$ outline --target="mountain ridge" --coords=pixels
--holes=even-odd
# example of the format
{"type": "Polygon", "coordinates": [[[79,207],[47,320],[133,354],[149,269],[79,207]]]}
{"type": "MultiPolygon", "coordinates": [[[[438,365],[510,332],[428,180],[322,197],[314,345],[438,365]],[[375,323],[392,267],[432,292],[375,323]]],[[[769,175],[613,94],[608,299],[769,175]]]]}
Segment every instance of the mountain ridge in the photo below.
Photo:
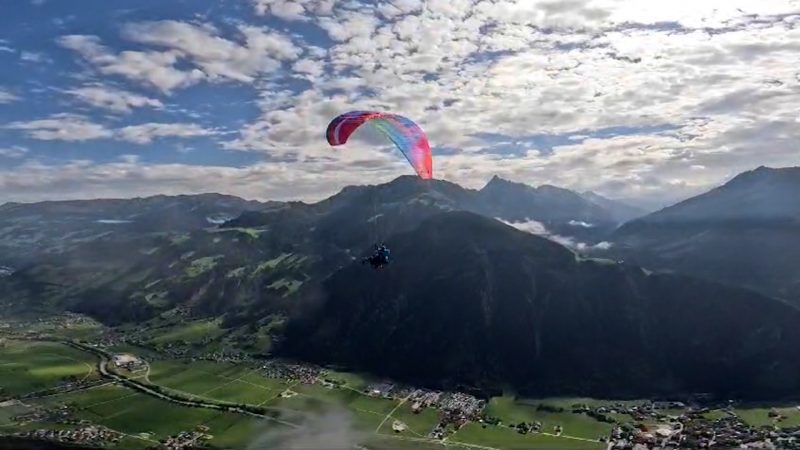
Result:
{"type": "MultiPolygon", "coordinates": [[[[443,212],[424,221],[416,229],[396,235],[387,243],[402,256],[385,271],[371,273],[355,262],[332,274],[306,300],[305,316],[291,323],[282,352],[291,356],[350,367],[420,383],[442,383],[440,387],[462,383],[491,389],[508,384],[527,394],[639,395],[710,389],[738,395],[777,395],[757,380],[768,373],[763,368],[769,357],[779,372],[800,374],[794,345],[800,344],[800,309],[750,292],[674,275],[650,275],[635,266],[580,259],[559,245],[470,212],[443,212]],[[756,324],[769,322],[782,331],[783,338],[761,337],[756,324]],[[698,346],[693,337],[703,329],[704,343],[698,346]],[[740,349],[759,346],[762,356],[740,349]],[[719,321],[712,326],[704,317],[719,321]]],[[[782,393],[798,390],[797,382],[781,385],[782,393]]]]}
{"type": "Polygon", "coordinates": [[[795,262],[800,250],[800,202],[796,201],[800,194],[800,166],[774,169],[761,166],[757,169],[739,174],[724,184],[707,192],[627,223],[616,230],[610,238],[615,244],[615,252],[629,261],[654,269],[676,271],[748,288],[773,296],[800,302],[800,269],[795,262]]]}

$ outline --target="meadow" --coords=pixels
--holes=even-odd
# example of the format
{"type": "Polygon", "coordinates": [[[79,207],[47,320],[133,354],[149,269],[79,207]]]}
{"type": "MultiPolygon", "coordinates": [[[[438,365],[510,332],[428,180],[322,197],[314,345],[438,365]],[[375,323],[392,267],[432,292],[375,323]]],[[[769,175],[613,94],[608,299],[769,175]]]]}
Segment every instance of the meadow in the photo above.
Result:
{"type": "MultiPolygon", "coordinates": [[[[66,404],[71,410],[72,417],[103,425],[126,435],[114,448],[123,450],[144,448],[176,433],[204,428],[210,436],[208,444],[215,448],[244,449],[267,436],[291,436],[298,427],[311,434],[331,431],[314,429],[331,416],[339,418],[341,431],[369,448],[377,450],[400,449],[444,450],[453,449],[511,450],[524,449],[600,449],[605,446],[597,438],[609,435],[612,426],[585,415],[570,413],[572,405],[611,406],[615,401],[575,398],[524,399],[508,395],[489,399],[485,413],[502,421],[499,426],[469,423],[458,430],[451,429],[444,441],[431,440],[428,435],[441,418],[434,408],[414,413],[409,403],[364,395],[364,389],[371,380],[369,376],[328,370],[323,377],[340,385],[336,387],[267,378],[255,367],[218,362],[150,359],[149,371],[135,374],[139,382],[155,384],[202,400],[232,402],[266,408],[269,418],[258,418],[232,412],[179,405],[109,382],[78,391],[10,402],[0,408],[0,432],[32,430],[41,428],[62,429],[76,425],[15,421],[15,416],[40,409],[50,410],[66,404]],[[541,433],[520,434],[512,427],[521,422],[542,424],[541,433]],[[402,432],[392,429],[396,420],[406,425],[402,432]],[[553,435],[556,425],[564,429],[561,436],[553,435]],[[550,408],[563,408],[564,412],[553,412],[550,408]]],[[[64,380],[99,379],[96,356],[57,342],[35,342],[5,339],[0,346],[0,400],[55,387],[64,380]]],[[[767,408],[744,408],[733,411],[752,426],[776,425],[784,427],[800,425],[800,409],[788,406],[775,409],[785,418],[778,423],[767,408]]],[[[173,339],[192,340],[215,333],[215,323],[189,323],[181,330],[173,329],[161,336],[164,343],[173,339]]],[[[133,346],[120,346],[114,350],[136,353],[148,358],[155,355],[133,346]]],[[[726,415],[717,409],[707,415],[712,419],[726,415]]],[[[630,422],[630,416],[615,414],[616,419],[630,422]]]]}
{"type": "Polygon", "coordinates": [[[52,342],[35,342],[12,340],[3,340],[0,344],[0,398],[9,397],[52,388],[69,378],[80,379],[96,376],[95,365],[97,360],[92,356],[63,344],[52,342]]]}

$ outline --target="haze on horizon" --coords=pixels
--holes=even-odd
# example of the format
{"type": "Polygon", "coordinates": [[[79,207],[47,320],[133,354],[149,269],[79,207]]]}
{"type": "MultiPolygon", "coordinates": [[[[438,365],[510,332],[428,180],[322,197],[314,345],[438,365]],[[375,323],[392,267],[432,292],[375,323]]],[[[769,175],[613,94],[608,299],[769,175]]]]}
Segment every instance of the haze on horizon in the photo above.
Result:
{"type": "Polygon", "coordinates": [[[232,0],[160,2],[61,2],[54,0],[8,2],[0,21],[0,198],[0,202],[211,192],[221,192],[254,199],[320,199],[347,185],[384,182],[412,172],[396,151],[367,135],[341,149],[331,149],[324,140],[325,124],[338,113],[353,109],[380,109],[408,115],[426,130],[434,150],[434,177],[478,188],[493,175],[533,185],[552,184],[580,191],[589,190],[651,208],[696,194],[754,167],[800,165],[797,106],[800,102],[800,74],[796,56],[800,46],[800,0],[704,0],[651,4],[633,0],[398,0],[374,2],[349,0],[232,0]]]}

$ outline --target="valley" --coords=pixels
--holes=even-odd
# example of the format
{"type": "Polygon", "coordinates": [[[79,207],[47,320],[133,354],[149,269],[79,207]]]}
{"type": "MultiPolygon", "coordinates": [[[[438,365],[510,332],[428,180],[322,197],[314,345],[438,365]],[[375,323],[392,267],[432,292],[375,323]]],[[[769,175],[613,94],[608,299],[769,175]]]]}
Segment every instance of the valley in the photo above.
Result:
{"type": "Polygon", "coordinates": [[[182,358],[174,358],[158,349],[167,348],[178,341],[175,331],[163,331],[152,339],[168,347],[141,346],[110,339],[103,326],[90,327],[82,316],[70,315],[39,321],[39,327],[25,321],[5,320],[0,334],[0,433],[27,439],[75,443],[95,448],[260,448],[310,437],[344,439],[332,442],[345,449],[606,449],[623,442],[692,442],[711,439],[792,443],[792,436],[800,433],[800,408],[788,404],[763,405],[705,403],[701,396],[689,401],[601,400],[587,398],[520,398],[510,392],[498,397],[479,398],[464,392],[421,389],[386,379],[275,359],[228,359],[209,349],[196,347],[182,358]]]}
{"type": "MultiPolygon", "coordinates": [[[[600,197],[547,186],[535,188],[495,178],[481,190],[466,189],[449,182],[401,177],[382,185],[349,187],[321,202],[254,202],[214,195],[3,205],[0,209],[0,387],[0,428],[7,439],[109,448],[174,448],[251,449],[294,443],[313,448],[449,448],[494,450],[540,448],[589,449],[680,446],[798,445],[800,415],[796,402],[800,388],[800,312],[794,300],[772,297],[768,289],[751,289],[647,260],[634,232],[660,229],[646,224],[664,212],[620,224],[623,219],[642,212],[600,197]],[[375,272],[358,261],[379,240],[393,249],[388,269],[375,272]]],[[[777,273],[788,284],[793,273],[777,273]]]]}

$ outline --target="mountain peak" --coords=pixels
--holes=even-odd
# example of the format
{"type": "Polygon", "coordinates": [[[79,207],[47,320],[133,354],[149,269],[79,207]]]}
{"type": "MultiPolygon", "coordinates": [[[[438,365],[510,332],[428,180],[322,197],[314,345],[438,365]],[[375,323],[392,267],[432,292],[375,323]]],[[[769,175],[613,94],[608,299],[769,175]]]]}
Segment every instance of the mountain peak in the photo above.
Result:
{"type": "Polygon", "coordinates": [[[733,186],[744,183],[749,183],[775,180],[800,182],[800,167],[795,167],[773,168],[764,166],[760,166],[752,170],[743,172],[734,177],[723,186],[733,186]]]}
{"type": "Polygon", "coordinates": [[[495,188],[500,186],[513,185],[523,185],[520,183],[516,183],[501,177],[495,174],[486,184],[483,189],[488,189],[495,188]]]}

